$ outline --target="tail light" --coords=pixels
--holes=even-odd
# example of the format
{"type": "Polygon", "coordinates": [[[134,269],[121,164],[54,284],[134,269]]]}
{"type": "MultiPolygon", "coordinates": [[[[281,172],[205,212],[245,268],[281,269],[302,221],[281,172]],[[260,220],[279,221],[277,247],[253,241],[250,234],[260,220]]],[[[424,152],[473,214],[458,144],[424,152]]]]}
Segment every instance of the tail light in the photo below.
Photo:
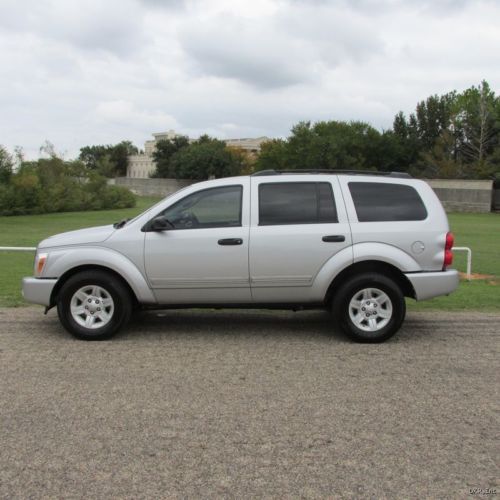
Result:
{"type": "Polygon", "coordinates": [[[452,233],[448,232],[446,235],[445,244],[444,258],[443,265],[443,270],[447,270],[445,269],[452,264],[453,260],[453,254],[452,250],[454,242],[454,237],[452,233]]]}

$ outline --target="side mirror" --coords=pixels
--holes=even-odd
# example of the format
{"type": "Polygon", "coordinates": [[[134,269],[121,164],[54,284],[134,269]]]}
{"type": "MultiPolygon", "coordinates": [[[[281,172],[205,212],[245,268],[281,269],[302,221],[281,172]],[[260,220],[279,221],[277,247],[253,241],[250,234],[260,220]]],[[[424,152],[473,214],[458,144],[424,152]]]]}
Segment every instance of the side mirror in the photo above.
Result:
{"type": "Polygon", "coordinates": [[[175,226],[164,216],[159,216],[155,218],[154,218],[150,224],[149,227],[149,231],[157,231],[157,232],[175,229],[175,226]]]}

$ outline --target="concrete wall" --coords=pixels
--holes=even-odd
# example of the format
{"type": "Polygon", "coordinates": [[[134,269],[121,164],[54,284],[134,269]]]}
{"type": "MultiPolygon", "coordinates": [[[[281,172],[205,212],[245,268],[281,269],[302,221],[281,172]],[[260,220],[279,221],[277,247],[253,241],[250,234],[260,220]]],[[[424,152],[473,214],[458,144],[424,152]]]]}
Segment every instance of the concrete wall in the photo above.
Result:
{"type": "Polygon", "coordinates": [[[490,212],[492,208],[493,190],[493,181],[489,180],[465,180],[443,179],[426,179],[426,181],[433,189],[443,204],[446,211],[451,212],[490,212]]]}
{"type": "Polygon", "coordinates": [[[193,183],[195,181],[180,179],[159,179],[118,177],[120,178],[110,179],[110,183],[120,186],[126,187],[136,194],[144,196],[155,196],[164,197],[185,187],[193,183]]]}

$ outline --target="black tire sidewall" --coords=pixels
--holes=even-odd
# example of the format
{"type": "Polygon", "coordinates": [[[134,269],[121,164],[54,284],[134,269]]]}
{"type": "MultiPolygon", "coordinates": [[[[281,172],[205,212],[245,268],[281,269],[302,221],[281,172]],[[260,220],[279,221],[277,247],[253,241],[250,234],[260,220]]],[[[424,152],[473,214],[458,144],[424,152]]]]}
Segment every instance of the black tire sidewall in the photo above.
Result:
{"type": "Polygon", "coordinates": [[[58,295],[57,304],[57,308],[60,321],[66,330],[77,338],[85,340],[104,340],[109,338],[117,332],[129,319],[131,313],[132,305],[129,291],[118,278],[108,273],[97,271],[85,271],[77,274],[69,278],[62,287],[58,295]],[[83,327],[76,322],[71,315],[70,306],[71,300],[75,292],[86,285],[97,285],[105,289],[112,297],[114,304],[113,318],[103,327],[93,330],[83,327]]]}
{"type": "Polygon", "coordinates": [[[406,311],[406,304],[402,291],[396,282],[392,279],[377,273],[368,273],[350,278],[336,293],[332,302],[332,310],[337,323],[345,334],[350,338],[358,342],[371,343],[383,342],[393,336],[399,329],[405,317],[406,311]],[[365,288],[378,288],[388,295],[392,303],[393,313],[391,318],[387,325],[381,329],[375,332],[369,332],[359,329],[352,321],[349,315],[349,304],[353,296],[358,292],[365,288]]]}

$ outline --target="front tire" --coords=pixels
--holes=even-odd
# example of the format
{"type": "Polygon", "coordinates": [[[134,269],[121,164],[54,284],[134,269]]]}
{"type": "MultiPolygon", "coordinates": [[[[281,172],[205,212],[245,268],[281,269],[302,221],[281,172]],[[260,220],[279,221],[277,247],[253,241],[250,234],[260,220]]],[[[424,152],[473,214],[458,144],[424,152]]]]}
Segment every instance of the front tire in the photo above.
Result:
{"type": "Polygon", "coordinates": [[[65,329],[75,337],[85,340],[102,340],[110,338],[129,320],[131,312],[133,306],[129,290],[120,279],[109,273],[102,271],[83,271],[72,276],[64,283],[58,295],[57,306],[59,318],[65,329]]]}
{"type": "Polygon", "coordinates": [[[354,341],[366,343],[377,343],[385,341],[394,335],[400,328],[406,313],[406,303],[402,292],[399,286],[393,279],[377,273],[367,273],[352,277],[340,287],[334,296],[332,303],[332,312],[338,324],[343,332],[354,341]]]}

